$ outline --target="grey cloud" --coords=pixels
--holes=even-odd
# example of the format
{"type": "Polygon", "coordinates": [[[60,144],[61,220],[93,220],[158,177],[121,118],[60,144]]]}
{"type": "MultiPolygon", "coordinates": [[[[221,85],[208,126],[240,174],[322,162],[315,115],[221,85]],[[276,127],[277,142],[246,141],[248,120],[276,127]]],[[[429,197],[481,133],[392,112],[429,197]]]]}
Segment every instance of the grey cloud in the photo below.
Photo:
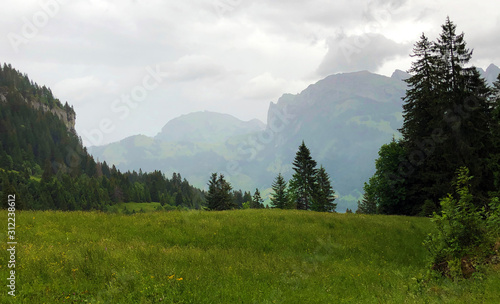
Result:
{"type": "Polygon", "coordinates": [[[364,70],[374,71],[381,67],[384,62],[395,57],[408,55],[411,50],[411,45],[401,44],[395,42],[379,34],[366,34],[355,36],[345,36],[341,35],[336,38],[332,39],[328,42],[328,51],[317,70],[318,75],[322,76],[326,76],[330,74],[341,72],[350,72],[364,70]]]}

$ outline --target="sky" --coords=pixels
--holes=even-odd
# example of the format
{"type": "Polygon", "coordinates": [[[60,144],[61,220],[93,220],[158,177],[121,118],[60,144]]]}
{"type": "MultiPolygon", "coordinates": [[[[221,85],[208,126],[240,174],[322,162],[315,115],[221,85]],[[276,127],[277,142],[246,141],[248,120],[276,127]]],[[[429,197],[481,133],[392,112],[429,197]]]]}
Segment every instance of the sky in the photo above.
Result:
{"type": "Polygon", "coordinates": [[[500,3],[495,0],[476,1],[394,0],[349,1],[303,0],[185,0],[181,1],[139,0],[3,0],[0,15],[0,63],[9,63],[40,85],[50,87],[56,98],[73,106],[77,114],[76,129],[86,146],[101,145],[139,134],[155,136],[170,119],[196,111],[212,111],[230,114],[242,120],[258,119],[266,123],[269,102],[276,102],[283,93],[297,94],[308,86],[329,75],[364,70],[388,76],[396,69],[406,70],[410,68],[412,47],[423,32],[432,40],[436,39],[447,16],[456,24],[458,32],[464,32],[468,47],[474,50],[471,64],[485,69],[491,62],[500,65],[500,3]]]}

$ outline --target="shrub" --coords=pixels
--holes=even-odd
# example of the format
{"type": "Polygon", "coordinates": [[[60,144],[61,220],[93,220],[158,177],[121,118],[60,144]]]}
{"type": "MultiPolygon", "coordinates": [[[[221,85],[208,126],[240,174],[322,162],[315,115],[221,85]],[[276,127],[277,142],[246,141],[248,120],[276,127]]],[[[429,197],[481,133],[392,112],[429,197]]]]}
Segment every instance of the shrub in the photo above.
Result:
{"type": "Polygon", "coordinates": [[[492,247],[491,239],[489,236],[488,226],[498,219],[484,220],[486,215],[484,209],[478,209],[473,202],[474,198],[470,191],[470,181],[473,177],[469,177],[469,170],[463,166],[457,172],[458,176],[457,181],[452,184],[455,186],[457,199],[451,194],[441,200],[440,204],[442,209],[440,215],[434,211],[432,221],[436,224],[437,232],[429,235],[425,243],[432,256],[432,268],[453,279],[464,278],[470,277],[476,270],[478,265],[483,263],[492,247]]]}

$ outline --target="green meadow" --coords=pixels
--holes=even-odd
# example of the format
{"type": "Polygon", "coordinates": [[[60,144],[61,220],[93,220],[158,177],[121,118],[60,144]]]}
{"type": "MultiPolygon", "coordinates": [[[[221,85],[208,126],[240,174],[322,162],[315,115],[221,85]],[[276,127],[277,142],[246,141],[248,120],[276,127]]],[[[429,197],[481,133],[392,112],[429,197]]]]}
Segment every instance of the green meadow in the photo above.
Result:
{"type": "MultiPolygon", "coordinates": [[[[498,267],[486,270],[486,274],[455,283],[444,279],[422,280],[427,271],[427,253],[422,243],[428,233],[432,232],[433,225],[428,218],[317,213],[292,210],[248,210],[221,211],[223,212],[187,211],[136,213],[132,215],[92,212],[18,211],[16,217],[17,258],[16,263],[16,298],[7,295],[8,258],[6,241],[1,244],[0,274],[3,281],[0,297],[2,303],[500,303],[500,276],[498,267]]],[[[7,235],[7,211],[0,215],[5,240],[7,235]]]]}

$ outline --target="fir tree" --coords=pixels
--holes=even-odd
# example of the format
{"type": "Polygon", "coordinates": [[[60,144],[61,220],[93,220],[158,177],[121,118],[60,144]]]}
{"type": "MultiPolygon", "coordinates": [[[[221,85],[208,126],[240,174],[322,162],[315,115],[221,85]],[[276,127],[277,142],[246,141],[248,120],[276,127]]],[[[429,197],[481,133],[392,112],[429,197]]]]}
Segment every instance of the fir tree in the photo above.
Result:
{"type": "Polygon", "coordinates": [[[207,201],[207,206],[209,210],[226,210],[235,207],[232,201],[231,192],[232,188],[230,184],[225,180],[223,175],[219,173],[219,177],[217,179],[217,173],[213,173],[210,179],[208,184],[209,188],[206,199],[207,201]]]}
{"type": "MultiPolygon", "coordinates": [[[[492,148],[489,127],[491,121],[490,106],[488,102],[489,91],[475,68],[464,66],[471,60],[472,52],[466,46],[463,33],[456,35],[456,27],[448,17],[436,42],[431,43],[423,34],[420,41],[415,45],[413,57],[417,58],[410,71],[413,75],[407,81],[409,88],[404,99],[404,123],[401,130],[405,155],[401,158],[398,175],[406,180],[406,207],[400,211],[419,214],[425,201],[437,201],[451,190],[450,181],[454,178],[453,172],[461,166],[467,166],[476,178],[472,187],[479,196],[485,197],[487,192],[492,190],[492,174],[490,170],[486,170],[489,152],[492,148]]],[[[384,210],[384,204],[378,206],[384,210]]]]}
{"type": "Polygon", "coordinates": [[[259,209],[264,208],[263,201],[260,194],[259,190],[256,187],[256,189],[251,202],[250,208],[257,209],[259,209]]]}
{"type": "Polygon", "coordinates": [[[309,210],[312,206],[316,188],[316,175],[317,171],[316,166],[317,162],[312,159],[310,152],[303,141],[296,154],[293,164],[293,170],[295,171],[289,183],[289,191],[291,198],[297,209],[305,210],[309,210]]]}
{"type": "Polygon", "coordinates": [[[287,183],[286,182],[281,174],[282,173],[279,173],[272,185],[273,194],[271,198],[271,204],[272,208],[287,209],[289,206],[288,196],[286,190],[287,183]]]}
{"type": "Polygon", "coordinates": [[[497,192],[500,194],[500,74],[499,74],[496,81],[493,83],[492,94],[490,98],[490,103],[492,107],[491,135],[492,143],[492,150],[490,156],[490,161],[489,166],[494,176],[494,186],[497,192]]]}
{"type": "Polygon", "coordinates": [[[317,185],[315,194],[315,198],[312,205],[312,210],[322,212],[335,212],[337,204],[333,203],[335,199],[333,188],[332,188],[329,176],[323,166],[321,166],[316,175],[316,181],[317,185]]]}
{"type": "Polygon", "coordinates": [[[373,190],[368,183],[364,183],[364,191],[362,202],[358,201],[357,206],[358,206],[356,212],[358,214],[376,214],[377,210],[376,195],[373,190]]]}

